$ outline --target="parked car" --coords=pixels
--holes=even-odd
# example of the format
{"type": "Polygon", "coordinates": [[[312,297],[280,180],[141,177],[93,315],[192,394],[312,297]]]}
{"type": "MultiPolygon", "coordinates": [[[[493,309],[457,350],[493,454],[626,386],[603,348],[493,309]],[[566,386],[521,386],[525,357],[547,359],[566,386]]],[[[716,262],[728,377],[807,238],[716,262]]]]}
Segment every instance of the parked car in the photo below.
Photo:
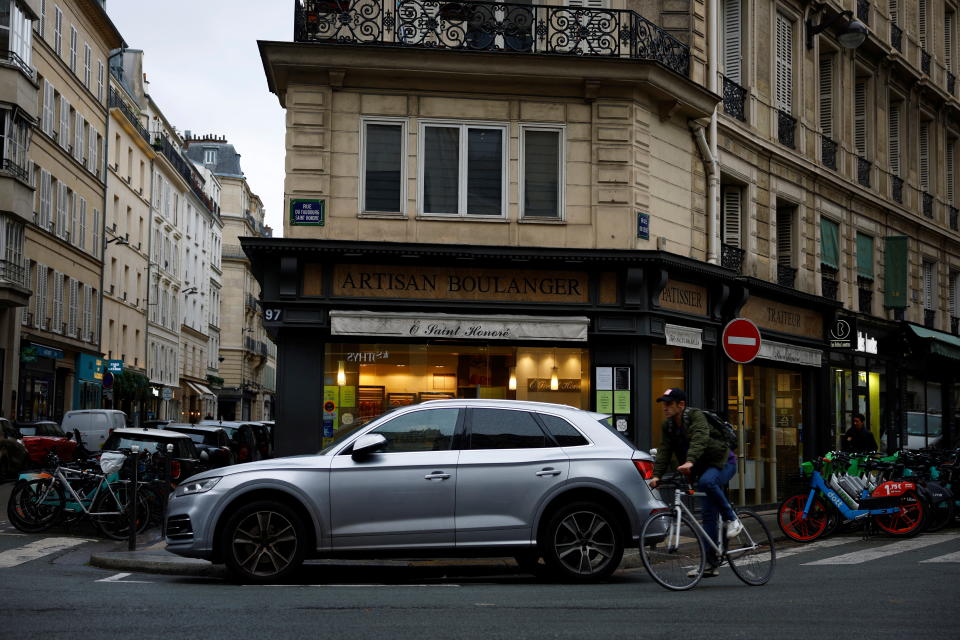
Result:
{"type": "Polygon", "coordinates": [[[541,557],[554,574],[572,581],[593,581],[608,577],[619,566],[625,546],[638,544],[640,528],[651,510],[666,506],[645,484],[652,472],[654,460],[602,421],[610,417],[556,404],[500,400],[458,399],[431,401],[400,408],[361,427],[343,433],[319,454],[274,459],[204,472],[181,485],[169,502],[166,526],[167,549],[176,554],[225,564],[237,579],[247,582],[268,582],[288,578],[306,558],[432,554],[438,557],[465,555],[513,555],[528,566],[541,557]]]}
{"type": "Polygon", "coordinates": [[[173,460],[171,477],[176,482],[180,482],[193,475],[209,468],[201,459],[192,439],[186,434],[160,429],[130,428],[114,429],[105,442],[103,448],[105,450],[131,449],[135,444],[140,450],[151,454],[166,453],[168,443],[173,445],[173,460]]]}
{"type": "Polygon", "coordinates": [[[11,477],[16,477],[26,466],[28,459],[28,453],[19,432],[7,418],[0,418],[0,480],[11,477]]]}
{"type": "Polygon", "coordinates": [[[249,423],[255,434],[257,450],[259,454],[259,459],[267,459],[273,457],[273,452],[272,433],[270,428],[261,421],[249,423]]]}
{"type": "Polygon", "coordinates": [[[126,415],[123,411],[106,409],[86,409],[69,411],[65,413],[60,426],[65,433],[71,433],[75,430],[79,431],[84,446],[89,450],[95,452],[102,448],[112,430],[126,427],[126,415]]]}
{"type": "Polygon", "coordinates": [[[227,466],[235,463],[236,459],[235,455],[230,448],[230,437],[222,427],[190,424],[168,423],[164,429],[174,431],[188,435],[193,441],[202,460],[206,454],[208,465],[212,468],[227,466]]]}
{"type": "Polygon", "coordinates": [[[942,435],[942,415],[920,412],[906,412],[907,440],[906,449],[919,449],[938,446],[942,435]]]}
{"type": "Polygon", "coordinates": [[[220,427],[224,429],[230,438],[230,448],[235,454],[237,463],[251,462],[262,459],[258,446],[256,432],[253,425],[247,422],[210,420],[200,421],[200,425],[220,427]]]}
{"type": "Polygon", "coordinates": [[[76,456],[77,443],[73,438],[73,434],[66,434],[56,422],[50,421],[38,421],[27,423],[17,423],[17,427],[22,437],[22,441],[28,452],[29,459],[32,464],[41,464],[46,456],[52,451],[63,461],[69,462],[74,460],[76,456]]]}

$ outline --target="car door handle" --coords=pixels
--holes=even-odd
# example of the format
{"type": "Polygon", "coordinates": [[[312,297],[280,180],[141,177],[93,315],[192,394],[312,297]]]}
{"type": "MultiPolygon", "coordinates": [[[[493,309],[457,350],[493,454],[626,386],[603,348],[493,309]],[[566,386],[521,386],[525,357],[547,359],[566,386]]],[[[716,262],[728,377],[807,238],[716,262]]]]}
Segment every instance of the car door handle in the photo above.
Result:
{"type": "Polygon", "coordinates": [[[560,475],[561,471],[556,469],[550,468],[545,468],[535,474],[539,477],[552,476],[560,475]]]}
{"type": "Polygon", "coordinates": [[[450,474],[439,471],[436,471],[423,477],[427,480],[432,480],[437,479],[444,480],[450,478],[450,474]]]}

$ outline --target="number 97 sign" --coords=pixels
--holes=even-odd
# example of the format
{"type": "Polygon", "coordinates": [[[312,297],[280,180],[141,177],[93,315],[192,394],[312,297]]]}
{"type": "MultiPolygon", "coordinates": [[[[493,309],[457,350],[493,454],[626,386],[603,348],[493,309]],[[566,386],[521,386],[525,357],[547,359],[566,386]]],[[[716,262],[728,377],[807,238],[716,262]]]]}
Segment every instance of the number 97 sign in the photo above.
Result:
{"type": "Polygon", "coordinates": [[[268,322],[280,322],[282,315],[282,309],[276,308],[265,308],[264,311],[264,320],[268,322]]]}

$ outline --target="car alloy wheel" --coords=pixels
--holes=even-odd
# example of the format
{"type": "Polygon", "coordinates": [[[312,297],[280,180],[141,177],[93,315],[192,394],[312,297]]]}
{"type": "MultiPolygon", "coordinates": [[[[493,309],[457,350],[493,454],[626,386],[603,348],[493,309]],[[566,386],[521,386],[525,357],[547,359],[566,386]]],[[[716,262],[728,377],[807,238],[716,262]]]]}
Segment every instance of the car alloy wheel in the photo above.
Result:
{"type": "Polygon", "coordinates": [[[305,535],[301,519],[295,511],[283,503],[260,501],[244,506],[231,517],[225,529],[223,555],[228,568],[240,581],[260,583],[282,580],[294,573],[302,563],[305,551],[304,547],[305,535]]]}
{"type": "Polygon", "coordinates": [[[602,506],[591,503],[573,503],[562,508],[550,518],[542,543],[544,559],[550,568],[563,579],[581,582],[601,580],[613,573],[619,565],[623,554],[623,536],[621,526],[612,513],[602,506]]]}

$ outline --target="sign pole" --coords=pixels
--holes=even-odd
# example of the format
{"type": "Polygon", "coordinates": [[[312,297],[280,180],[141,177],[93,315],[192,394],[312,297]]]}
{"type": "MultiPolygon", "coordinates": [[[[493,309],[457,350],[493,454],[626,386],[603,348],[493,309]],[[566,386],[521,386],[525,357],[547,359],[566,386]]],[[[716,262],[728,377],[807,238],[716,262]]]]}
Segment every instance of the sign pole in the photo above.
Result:
{"type": "Polygon", "coordinates": [[[740,505],[746,505],[745,494],[745,430],[744,411],[745,407],[744,396],[744,387],[743,364],[738,362],[737,384],[738,392],[737,408],[738,416],[738,463],[737,467],[738,479],[738,497],[740,505]]]}

